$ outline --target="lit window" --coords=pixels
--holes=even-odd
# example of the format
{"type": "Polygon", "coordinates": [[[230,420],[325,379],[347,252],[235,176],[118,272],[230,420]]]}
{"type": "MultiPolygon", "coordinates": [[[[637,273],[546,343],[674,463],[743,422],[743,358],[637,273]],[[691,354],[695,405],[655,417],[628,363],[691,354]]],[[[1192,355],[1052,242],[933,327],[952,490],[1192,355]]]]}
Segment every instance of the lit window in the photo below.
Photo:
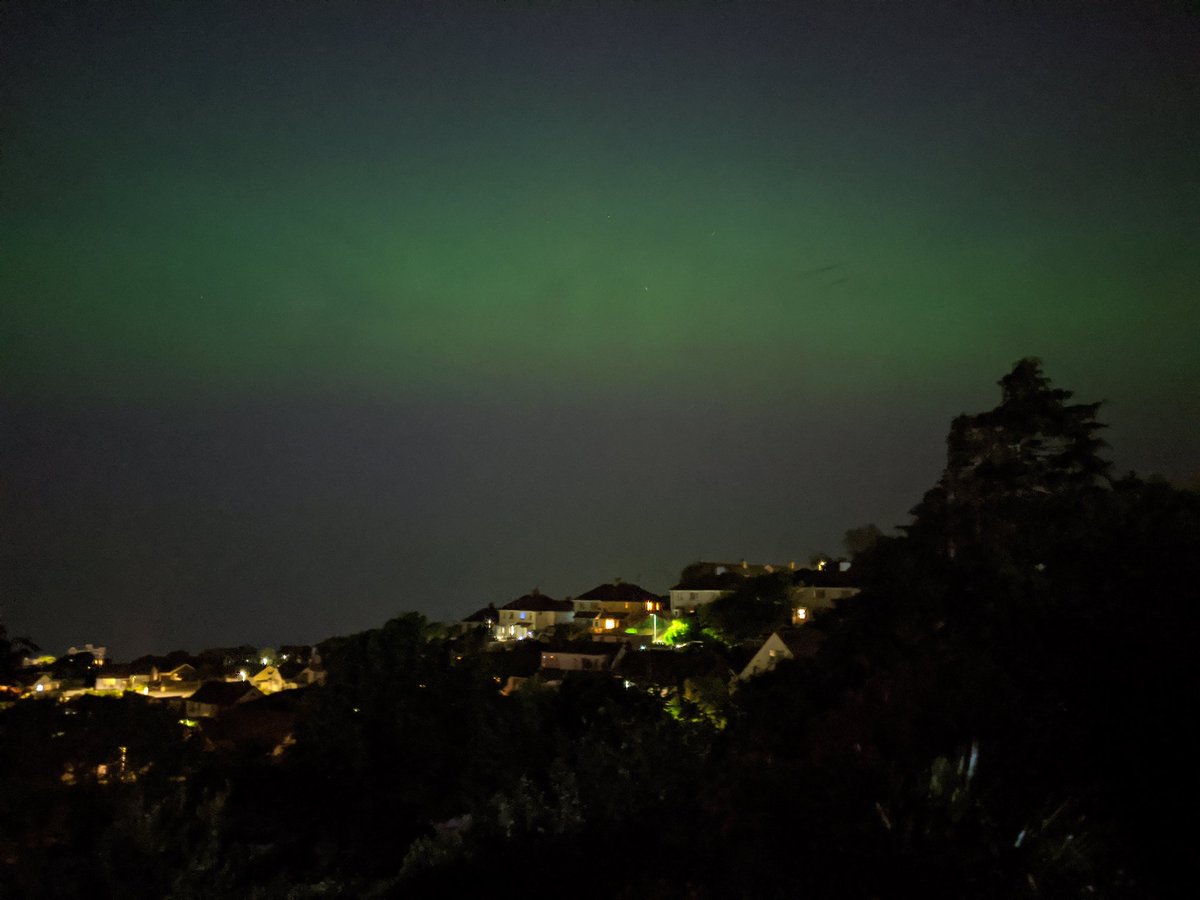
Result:
{"type": "Polygon", "coordinates": [[[808,608],[800,607],[795,609],[793,619],[797,623],[807,620],[808,608]]]}
{"type": "Polygon", "coordinates": [[[519,613],[519,617],[522,621],[526,619],[526,612],[522,611],[519,613]]]}

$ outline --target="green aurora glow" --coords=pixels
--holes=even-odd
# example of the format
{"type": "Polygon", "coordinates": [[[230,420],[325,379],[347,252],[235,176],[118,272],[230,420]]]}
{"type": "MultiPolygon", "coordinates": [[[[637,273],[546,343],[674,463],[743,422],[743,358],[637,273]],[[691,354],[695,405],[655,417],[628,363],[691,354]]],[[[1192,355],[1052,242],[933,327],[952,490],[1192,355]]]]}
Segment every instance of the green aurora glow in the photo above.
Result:
{"type": "MultiPolygon", "coordinates": [[[[145,48],[112,35],[49,73],[22,72],[18,127],[5,151],[4,381],[18,391],[141,397],[192,389],[240,392],[286,383],[388,391],[470,391],[482,381],[507,390],[558,387],[587,394],[648,388],[782,395],[799,387],[864,396],[895,383],[996,368],[1029,351],[1087,370],[1119,355],[1137,391],[1179,375],[1196,385],[1198,364],[1188,345],[1197,325],[1197,175],[1194,157],[1178,140],[1197,130],[1179,115],[1188,96],[1128,109],[1115,125],[1095,112],[1130,88],[1117,81],[1087,107],[1046,73],[1009,87],[984,84],[894,96],[867,71],[834,86],[779,76],[786,52],[720,79],[703,75],[678,45],[659,64],[604,83],[636,47],[593,53],[571,73],[569,51],[546,50],[529,62],[474,33],[424,24],[441,42],[411,59],[370,41],[366,72],[353,70],[351,45],[323,50],[345,83],[332,84],[301,63],[314,34],[298,24],[293,45],[252,49],[232,39],[145,48]],[[1030,109],[1035,91],[1054,87],[1056,97],[1030,109]],[[1145,328],[1148,305],[1169,328],[1145,328]]],[[[500,18],[499,29],[533,26],[500,18]]]]}
{"type": "Polygon", "coordinates": [[[538,586],[558,597],[618,575],[660,591],[695,557],[782,560],[833,549],[846,527],[896,524],[937,475],[949,418],[996,403],[995,381],[1018,357],[1040,355],[1053,382],[1099,400],[1117,468],[1195,480],[1200,449],[1200,252],[1200,16],[1173,3],[1040,4],[710,3],[624,5],[298,2],[8,2],[0,4],[0,517],[3,621],[54,650],[92,639],[125,657],[182,646],[308,641],[377,625],[405,607],[447,620],[538,586]]]}

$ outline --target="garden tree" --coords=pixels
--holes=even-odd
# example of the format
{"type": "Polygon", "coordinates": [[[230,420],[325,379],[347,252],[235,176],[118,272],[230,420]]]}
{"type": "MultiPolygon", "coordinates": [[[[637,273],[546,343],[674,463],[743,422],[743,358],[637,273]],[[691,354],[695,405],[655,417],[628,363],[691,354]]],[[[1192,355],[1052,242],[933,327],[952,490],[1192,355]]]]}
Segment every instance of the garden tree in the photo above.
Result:
{"type": "Polygon", "coordinates": [[[1077,503],[1087,503],[1112,484],[1108,475],[1111,464],[1099,455],[1104,443],[1096,436],[1105,426],[1095,420],[1100,403],[1068,404],[1073,392],[1052,387],[1037,358],[1022,358],[999,383],[1003,396],[997,408],[975,415],[960,415],[953,420],[947,440],[947,463],[941,478],[913,512],[915,519],[910,532],[935,534],[945,555],[996,544],[1011,552],[1036,556],[1042,543],[1052,539],[1061,519],[1071,519],[1077,503]]]}
{"type": "Polygon", "coordinates": [[[443,640],[431,640],[425,619],[412,612],[393,619],[380,628],[325,643],[320,649],[330,675],[325,687],[313,693],[298,715],[295,746],[270,778],[248,783],[230,797],[233,812],[266,806],[279,810],[272,823],[252,822],[261,834],[290,828],[296,839],[285,861],[306,857],[315,868],[336,867],[361,874],[378,873],[400,862],[393,856],[436,820],[461,813],[466,795],[477,789],[477,771],[490,765],[482,750],[489,745],[491,707],[498,703],[494,682],[469,665],[450,665],[451,655],[443,640]]]}
{"type": "Polygon", "coordinates": [[[93,655],[89,652],[85,651],[58,658],[51,667],[54,677],[59,679],[83,681],[94,677],[99,668],[93,655]]]}
{"type": "Polygon", "coordinates": [[[791,572],[777,572],[742,580],[730,593],[700,607],[698,611],[699,622],[705,630],[710,630],[727,643],[732,643],[769,634],[789,622],[791,611],[788,596],[791,579],[791,572]]]}
{"type": "Polygon", "coordinates": [[[88,896],[158,897],[167,895],[176,873],[187,868],[195,808],[183,797],[191,788],[185,781],[198,765],[201,741],[190,738],[174,710],[132,695],[121,698],[83,697],[66,704],[40,700],[23,701],[0,713],[0,821],[20,827],[0,828],[0,895],[7,897],[88,896]],[[108,840],[119,831],[122,840],[108,840]]]}
{"type": "Polygon", "coordinates": [[[811,555],[809,561],[810,568],[817,570],[823,570],[829,568],[836,568],[840,559],[826,552],[822,551],[811,555]]]}
{"type": "MultiPolygon", "coordinates": [[[[1113,481],[1099,452],[1095,404],[1069,405],[1070,393],[1052,388],[1035,360],[1022,360],[1003,381],[1000,407],[954,420],[945,474],[914,511],[915,520],[902,537],[880,539],[857,563],[865,591],[817,626],[829,632],[817,659],[787,666],[738,692],[729,735],[735,759],[761,761],[757,767],[728,765],[746,783],[729,787],[738,798],[779,797],[782,807],[805,809],[821,830],[792,836],[808,843],[817,866],[806,871],[818,895],[917,891],[958,897],[1110,892],[1163,896],[1185,881],[1186,839],[1170,824],[1188,813],[1180,780],[1199,750],[1191,659],[1200,629],[1191,596],[1200,574],[1200,497],[1131,478],[1113,481]],[[975,769],[965,806],[945,792],[947,766],[955,773],[975,769]],[[859,888],[851,889],[844,872],[862,873],[859,888]]],[[[750,840],[768,848],[783,831],[779,820],[750,840]]]]}
{"type": "Polygon", "coordinates": [[[25,657],[34,655],[39,652],[40,648],[26,637],[18,637],[10,638],[4,625],[0,622],[0,684],[8,683],[17,673],[25,657]]]}
{"type": "Polygon", "coordinates": [[[883,535],[879,528],[872,523],[846,530],[843,540],[843,543],[852,560],[871,549],[883,535]]]}

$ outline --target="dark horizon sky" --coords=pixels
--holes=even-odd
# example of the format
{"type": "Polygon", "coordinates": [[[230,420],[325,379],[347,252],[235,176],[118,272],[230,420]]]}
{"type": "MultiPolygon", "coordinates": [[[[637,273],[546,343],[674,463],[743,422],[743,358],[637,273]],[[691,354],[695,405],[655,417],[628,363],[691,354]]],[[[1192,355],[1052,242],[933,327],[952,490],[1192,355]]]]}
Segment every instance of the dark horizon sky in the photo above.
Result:
{"type": "Polygon", "coordinates": [[[122,658],[180,647],[308,641],[376,626],[403,609],[447,620],[538,588],[562,597],[618,576],[663,592],[692,559],[805,560],[865,521],[894,527],[939,474],[949,419],[995,405],[998,379],[1018,357],[1041,355],[1051,378],[1084,401],[1102,400],[1115,467],[1193,484],[1200,475],[1200,302],[1200,15],[1187,3],[1082,4],[904,3],[493,5],[7,2],[0,12],[0,621],[54,652],[91,640],[122,658]]]}

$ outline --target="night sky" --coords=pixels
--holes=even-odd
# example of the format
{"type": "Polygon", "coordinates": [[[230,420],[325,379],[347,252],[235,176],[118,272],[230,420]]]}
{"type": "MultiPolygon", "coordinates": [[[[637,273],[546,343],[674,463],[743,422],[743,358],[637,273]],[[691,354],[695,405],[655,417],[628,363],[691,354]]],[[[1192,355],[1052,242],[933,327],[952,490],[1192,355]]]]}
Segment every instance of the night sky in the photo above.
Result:
{"type": "Polygon", "coordinates": [[[1192,483],[1200,473],[1200,16],[1191,3],[891,3],[515,5],[5,2],[0,11],[0,620],[54,652],[91,640],[120,658],[181,647],[310,641],[374,626],[408,608],[445,620],[538,588],[561,597],[618,576],[664,592],[685,564],[699,558],[787,561],[838,549],[845,529],[868,522],[896,526],[940,472],[950,418],[996,404],[998,379],[1019,356],[1040,355],[1056,384],[1100,400],[1116,467],[1192,483]]]}

